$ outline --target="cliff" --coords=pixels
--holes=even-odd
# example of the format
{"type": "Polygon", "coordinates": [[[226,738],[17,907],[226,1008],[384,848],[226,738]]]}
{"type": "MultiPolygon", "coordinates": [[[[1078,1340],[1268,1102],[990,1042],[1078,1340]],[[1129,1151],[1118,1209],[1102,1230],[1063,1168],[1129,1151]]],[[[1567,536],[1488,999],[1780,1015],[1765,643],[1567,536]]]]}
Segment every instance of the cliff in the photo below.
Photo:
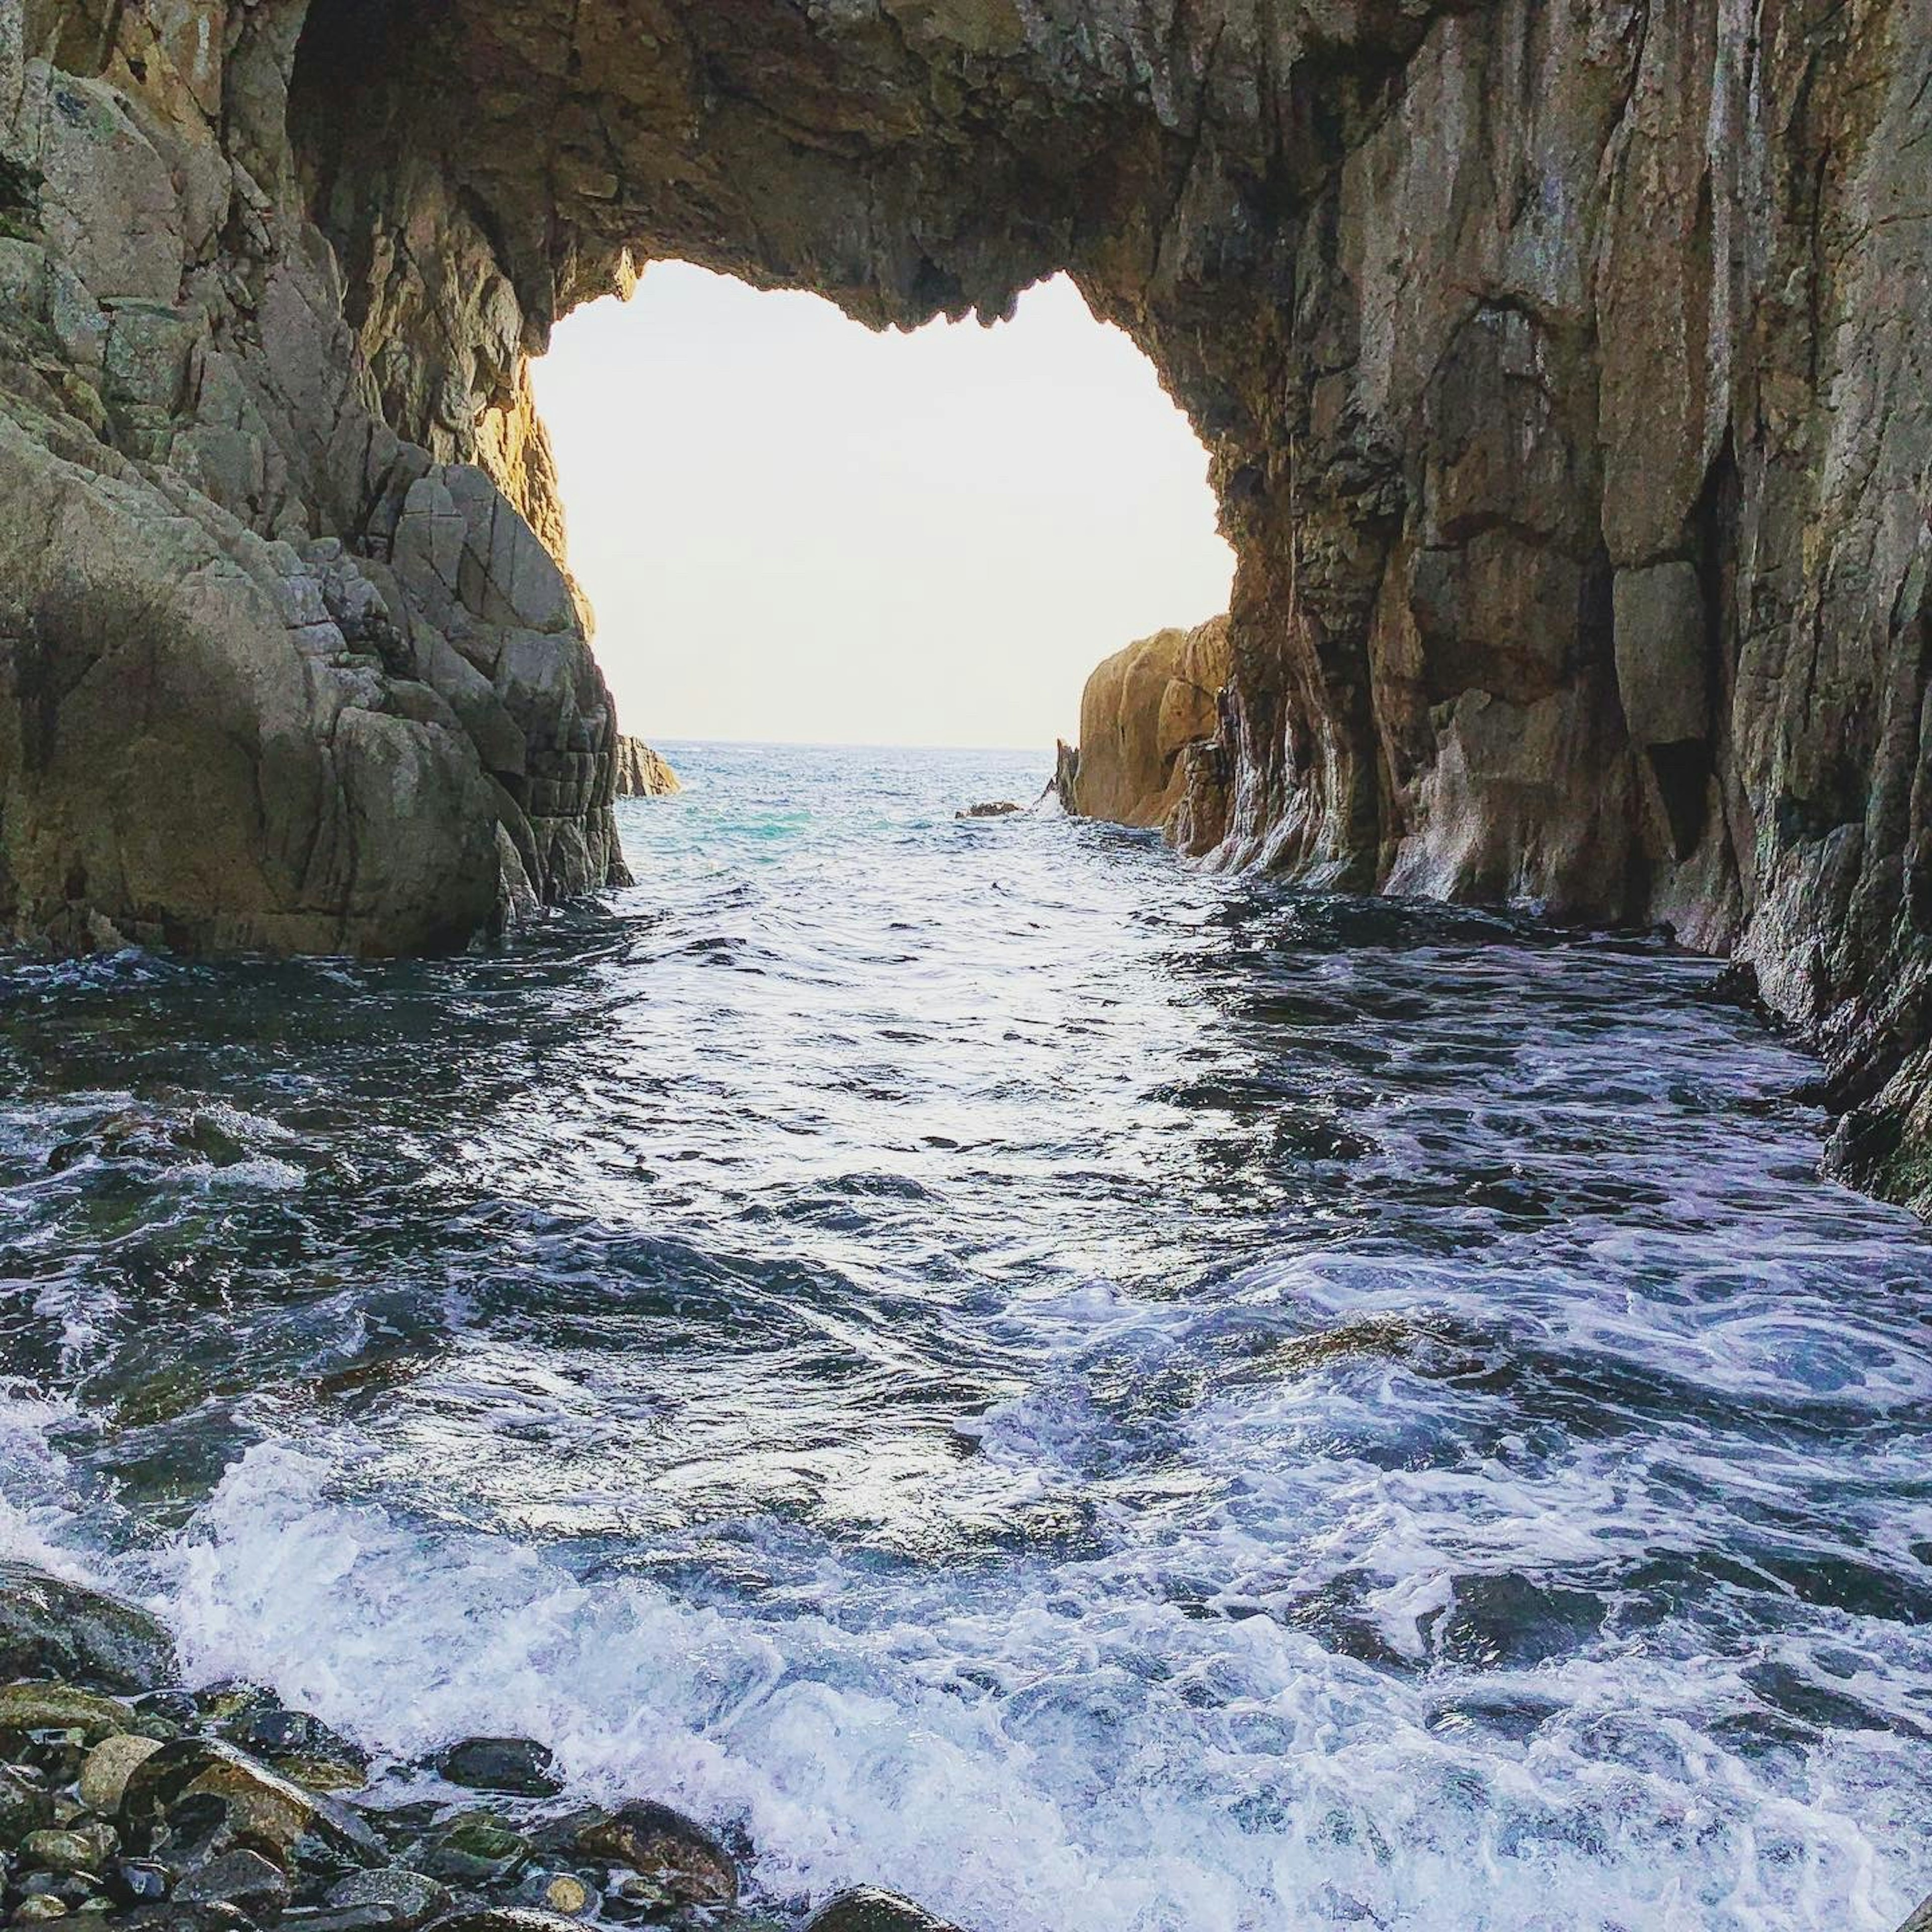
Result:
{"type": "Polygon", "coordinates": [[[668,762],[652,748],[635,737],[622,736],[616,741],[615,792],[618,797],[650,797],[674,795],[682,790],[681,784],[668,762]]]}
{"type": "Polygon", "coordinates": [[[1845,1157],[1868,1182],[1924,1200],[1922,1129],[1932,1111],[1932,534],[1927,521],[1932,434],[1932,0],[8,0],[0,44],[6,231],[0,630],[10,642],[0,712],[0,917],[30,931],[154,932],[192,943],[411,946],[473,927],[528,886],[553,895],[609,875],[611,724],[566,578],[552,470],[526,377],[556,317],[662,255],[825,294],[874,324],[1008,310],[1019,288],[1058,268],[1144,348],[1205,439],[1237,566],[1227,700],[1177,832],[1191,848],[1344,886],[1538,902],[1564,916],[1672,922],[1690,944],[1738,952],[1830,1056],[1845,1157]]]}
{"type": "MultiPolygon", "coordinates": [[[[1138,828],[1160,827],[1178,838],[1196,839],[1196,827],[1182,824],[1184,809],[1202,788],[1202,773],[1190,754],[1198,746],[1210,758],[1219,725],[1219,700],[1231,673],[1228,625],[1222,617],[1191,631],[1169,628],[1140,640],[1105,661],[1090,677],[1083,694],[1078,754],[1070,782],[1060,784],[1062,802],[1070,812],[1138,828]]],[[[1208,784],[1217,793],[1220,775],[1217,766],[1211,770],[1208,784]]]]}

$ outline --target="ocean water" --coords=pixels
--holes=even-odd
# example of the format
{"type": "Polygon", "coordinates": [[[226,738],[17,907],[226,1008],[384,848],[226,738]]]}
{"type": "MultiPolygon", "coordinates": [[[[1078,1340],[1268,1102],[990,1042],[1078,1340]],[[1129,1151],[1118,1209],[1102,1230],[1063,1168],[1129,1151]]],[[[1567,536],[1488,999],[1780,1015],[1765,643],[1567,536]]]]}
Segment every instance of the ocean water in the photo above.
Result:
{"type": "Polygon", "coordinates": [[[1189,872],[1149,838],[1041,814],[965,824],[956,806],[1039,790],[1042,761],[1013,755],[676,746],[688,792],[621,808],[638,886],[478,956],[425,965],[0,960],[0,1548],[134,1592],[169,1616],[196,1674],[264,1678],[398,1765],[465,1732],[524,1732],[549,1742],[583,1794],[662,1796],[748,1834],[760,1893],[788,1909],[853,1881],[895,1886],[980,1932],[1890,1932],[1932,1882],[1932,1244],[1912,1220],[1816,1178],[1821,1119],[1791,1099],[1808,1063],[1706,994],[1714,968],[1651,944],[1558,935],[1492,914],[1335,898],[1189,872]]]}

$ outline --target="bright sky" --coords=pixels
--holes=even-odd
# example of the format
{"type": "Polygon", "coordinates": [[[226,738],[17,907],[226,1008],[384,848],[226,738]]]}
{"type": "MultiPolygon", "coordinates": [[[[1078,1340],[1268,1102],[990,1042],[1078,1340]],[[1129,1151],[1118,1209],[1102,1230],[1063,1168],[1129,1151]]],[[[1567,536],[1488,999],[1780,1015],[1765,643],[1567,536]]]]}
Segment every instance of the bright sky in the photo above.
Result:
{"type": "Polygon", "coordinates": [[[652,267],[631,304],[600,302],[565,321],[535,380],[558,458],[573,567],[598,610],[598,649],[628,732],[651,737],[1043,748],[1076,734],[1081,688],[1100,659],[1155,628],[1201,621],[1227,606],[1232,558],[1216,531],[1202,448],[1127,338],[1094,322],[1071,284],[1058,280],[1028,293],[1010,326],[936,325],[911,335],[873,334],[814,296],[764,293],[680,263],[652,267]]]}

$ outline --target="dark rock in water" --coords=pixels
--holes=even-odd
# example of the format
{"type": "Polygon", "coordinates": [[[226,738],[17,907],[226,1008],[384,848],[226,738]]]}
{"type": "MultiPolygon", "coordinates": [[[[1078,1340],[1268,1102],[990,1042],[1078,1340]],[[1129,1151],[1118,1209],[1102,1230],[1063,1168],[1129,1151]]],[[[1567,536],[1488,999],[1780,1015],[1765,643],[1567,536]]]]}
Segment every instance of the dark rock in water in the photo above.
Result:
{"type": "Polygon", "coordinates": [[[563,1789],[562,1781],[555,1775],[554,1756],[545,1747],[530,1739],[508,1738],[472,1738],[454,1744],[438,1760],[437,1770],[447,1781],[466,1788],[522,1796],[545,1797],[555,1796],[563,1789]]]}
{"type": "Polygon", "coordinates": [[[1932,1932],[1932,1898],[1928,1898],[1913,1913],[1904,1926],[1900,1928],[1900,1932],[1932,1932]]]}
{"type": "Polygon", "coordinates": [[[902,1897],[877,1888],[864,1888],[844,1893],[832,1900],[809,1921],[805,1932],[959,1932],[959,1929],[902,1897]]]}
{"type": "Polygon", "coordinates": [[[130,1844],[137,1851],[150,1847],[164,1826],[176,1837],[212,1832],[224,1845],[257,1851],[278,1862],[312,1871],[337,1873],[388,1862],[382,1844],[362,1820],[338,1802],[302,1789],[236,1749],[217,1740],[187,1738],[168,1743],[131,1772],[122,1804],[121,1820],[130,1844]]]}
{"type": "Polygon", "coordinates": [[[575,1834],[576,1847],[584,1854],[622,1865],[662,1886],[673,1903],[682,1906],[731,1906],[739,1898],[739,1880],[734,1862],[722,1842],[704,1827],[666,1805],[639,1800],[579,1828],[575,1834]]]}
{"type": "Polygon", "coordinates": [[[465,1812],[446,1822],[411,1851],[408,1861],[416,1870],[435,1880],[458,1888],[486,1886],[512,1876],[530,1856],[530,1841],[490,1812],[465,1812]]]}
{"type": "Polygon", "coordinates": [[[172,1643],[158,1622],[140,1608],[116,1598],[53,1578],[22,1564],[0,1563],[0,1678],[47,1678],[116,1694],[134,1693],[172,1679],[178,1670],[172,1643]]]}
{"type": "Polygon", "coordinates": [[[325,1790],[358,1790],[367,1781],[368,1755],[314,1714],[286,1706],[272,1691],[249,1685],[218,1726],[218,1735],[307,1789],[325,1790]]]}
{"type": "Polygon", "coordinates": [[[962,820],[980,820],[1005,818],[1019,814],[1024,808],[1018,802],[1010,801],[992,801],[974,805],[956,812],[956,818],[962,820]]]}
{"type": "Polygon", "coordinates": [[[256,1920],[278,1916],[289,1899],[291,1886],[282,1868],[255,1852],[240,1848],[222,1853],[184,1876],[173,1891],[174,1902],[182,1906],[232,1904],[256,1920]]]}
{"type": "Polygon", "coordinates": [[[388,1915],[386,1922],[404,1932],[412,1932],[452,1910],[454,1900],[446,1887],[422,1874],[399,1865],[354,1874],[332,1888],[326,1895],[326,1906],[338,1912],[376,1910],[388,1915]]]}

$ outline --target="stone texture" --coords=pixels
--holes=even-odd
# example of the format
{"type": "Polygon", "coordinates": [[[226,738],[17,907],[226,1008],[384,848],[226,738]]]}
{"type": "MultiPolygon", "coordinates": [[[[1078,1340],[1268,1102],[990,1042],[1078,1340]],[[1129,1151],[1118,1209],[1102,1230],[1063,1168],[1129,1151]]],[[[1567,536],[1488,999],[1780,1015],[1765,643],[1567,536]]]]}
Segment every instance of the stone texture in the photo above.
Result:
{"type": "Polygon", "coordinates": [[[1230,675],[1229,626],[1223,617],[1190,631],[1169,628],[1138,641],[1103,662],[1090,676],[1083,694],[1078,763],[1062,803],[1076,814],[1136,827],[1174,828],[1189,789],[1188,748],[1214,740],[1219,729],[1220,694],[1230,675]]]}
{"type": "Polygon", "coordinates": [[[556,316],[668,255],[826,296],[874,325],[1006,310],[1027,283],[1058,268],[1144,347],[1202,433],[1238,567],[1214,737],[1184,744],[1159,796],[1176,840],[1222,865],[1261,862],[1340,885],[1534,902],[1562,916],[1672,923],[1689,944],[1738,952],[1829,1055],[1848,1169],[1930,1206],[1922,1153],[1932,1018],[1932,0],[1616,0],[1566,9],[1534,0],[454,0],[428,11],[335,0],[27,1],[17,40],[0,34],[0,232],[12,302],[0,314],[0,923],[63,940],[392,950],[453,943],[520,904],[614,877],[613,724],[561,554],[555,476],[527,379],[556,316]],[[308,596],[308,545],[333,540],[385,604],[366,649],[308,596]]]}
{"type": "Polygon", "coordinates": [[[682,790],[681,783],[668,761],[651,747],[638,738],[622,736],[617,741],[615,795],[620,797],[646,797],[674,795],[682,790]]]}

